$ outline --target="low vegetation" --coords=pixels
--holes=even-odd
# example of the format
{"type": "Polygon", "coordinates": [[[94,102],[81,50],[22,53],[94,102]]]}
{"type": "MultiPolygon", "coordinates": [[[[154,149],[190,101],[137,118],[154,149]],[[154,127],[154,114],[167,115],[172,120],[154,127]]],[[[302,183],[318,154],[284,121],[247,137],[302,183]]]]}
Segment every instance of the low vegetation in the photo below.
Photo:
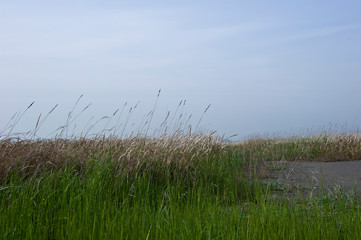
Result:
{"type": "Polygon", "coordinates": [[[276,199],[269,194],[278,186],[263,183],[262,178],[257,172],[258,161],[283,160],[361,160],[361,134],[329,136],[325,135],[306,138],[274,139],[256,139],[234,143],[227,142],[213,134],[175,133],[159,137],[135,136],[121,139],[114,136],[99,135],[93,138],[80,137],[76,138],[30,139],[11,138],[8,133],[0,140],[0,239],[361,239],[361,212],[359,196],[337,189],[319,196],[291,197],[281,191],[276,199]]]}

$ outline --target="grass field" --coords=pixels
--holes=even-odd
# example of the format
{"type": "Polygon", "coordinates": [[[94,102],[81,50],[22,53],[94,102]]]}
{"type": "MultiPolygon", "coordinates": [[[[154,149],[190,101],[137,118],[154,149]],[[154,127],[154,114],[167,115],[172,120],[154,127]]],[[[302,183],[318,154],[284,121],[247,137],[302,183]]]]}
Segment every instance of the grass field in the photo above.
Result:
{"type": "Polygon", "coordinates": [[[318,197],[310,196],[306,198],[300,197],[289,198],[285,197],[271,198],[269,193],[275,186],[262,184],[257,174],[257,159],[270,160],[282,158],[291,161],[304,158],[311,159],[327,159],[342,160],[361,159],[361,135],[325,136],[302,139],[251,140],[241,143],[225,143],[211,136],[180,135],[163,139],[151,139],[137,138],[121,140],[108,138],[88,140],[84,139],[21,141],[2,140],[0,144],[1,154],[0,223],[1,238],[6,239],[357,239],[361,238],[361,211],[358,197],[345,193],[335,196],[328,193],[318,197]]]}
{"type": "Polygon", "coordinates": [[[305,138],[271,139],[253,139],[242,142],[230,143],[211,134],[174,133],[152,138],[137,136],[120,139],[115,137],[99,135],[90,139],[85,137],[71,138],[56,137],[51,139],[29,139],[11,138],[9,133],[3,134],[0,143],[0,239],[361,239],[361,213],[359,196],[342,191],[337,193],[326,192],[320,196],[294,194],[291,198],[279,185],[263,183],[258,161],[283,160],[287,161],[310,160],[319,161],[361,160],[361,134],[354,134],[331,136],[323,135],[305,138]],[[278,197],[269,194],[278,190],[278,197]]]}

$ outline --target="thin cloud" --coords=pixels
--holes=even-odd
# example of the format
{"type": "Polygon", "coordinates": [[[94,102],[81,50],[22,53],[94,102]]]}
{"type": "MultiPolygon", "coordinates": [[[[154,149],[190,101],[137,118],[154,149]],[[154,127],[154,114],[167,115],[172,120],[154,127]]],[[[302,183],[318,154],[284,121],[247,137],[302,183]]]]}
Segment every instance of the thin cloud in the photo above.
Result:
{"type": "Polygon", "coordinates": [[[288,29],[292,26],[289,26],[284,32],[276,31],[273,33],[271,32],[267,34],[263,34],[264,38],[268,41],[261,40],[253,42],[252,45],[260,46],[265,47],[278,46],[282,44],[294,43],[303,41],[314,40],[318,39],[337,35],[341,34],[345,34],[349,32],[360,31],[361,29],[361,24],[345,24],[347,25],[325,26],[327,27],[312,28],[304,30],[298,28],[288,29]]]}
{"type": "Polygon", "coordinates": [[[353,24],[351,25],[347,25],[333,26],[314,29],[308,30],[285,38],[285,41],[290,42],[292,41],[307,40],[326,37],[339,34],[345,32],[356,30],[360,30],[361,28],[361,24],[353,24]]]}

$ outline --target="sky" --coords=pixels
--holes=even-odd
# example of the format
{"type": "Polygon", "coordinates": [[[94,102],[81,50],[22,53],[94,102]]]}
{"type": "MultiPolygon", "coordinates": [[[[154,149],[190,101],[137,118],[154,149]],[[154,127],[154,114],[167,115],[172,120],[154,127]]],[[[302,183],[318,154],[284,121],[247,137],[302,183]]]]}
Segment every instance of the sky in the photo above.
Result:
{"type": "Polygon", "coordinates": [[[73,118],[80,114],[73,123],[74,131],[83,129],[105,116],[97,125],[100,130],[117,123],[120,130],[135,131],[141,129],[156,133],[169,111],[168,126],[187,128],[191,124],[193,130],[212,131],[227,137],[236,134],[241,138],[251,135],[293,134],[314,133],[332,128],[356,130],[361,128],[361,1],[308,1],[120,1],[105,0],[91,1],[23,1],[4,1],[0,3],[0,113],[0,132],[4,130],[14,114],[20,116],[30,103],[35,102],[21,118],[12,131],[19,132],[34,129],[41,113],[40,122],[57,103],[56,108],[45,120],[38,132],[39,136],[43,137],[65,123],[78,98],[82,95],[72,114],[73,118]],[[81,111],[90,103],[85,112],[81,111]]]}

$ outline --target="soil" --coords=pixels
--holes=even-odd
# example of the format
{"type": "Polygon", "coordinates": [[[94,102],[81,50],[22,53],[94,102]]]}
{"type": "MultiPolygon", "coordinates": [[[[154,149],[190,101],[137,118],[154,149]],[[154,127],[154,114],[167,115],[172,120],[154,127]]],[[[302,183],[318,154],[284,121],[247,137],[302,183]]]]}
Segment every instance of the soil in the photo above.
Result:
{"type": "Polygon", "coordinates": [[[308,192],[312,191],[316,193],[319,193],[323,191],[331,191],[338,187],[343,189],[346,193],[352,191],[361,197],[361,160],[356,161],[325,162],[267,162],[265,167],[267,171],[266,181],[276,183],[284,188],[286,187],[294,192],[295,188],[304,192],[308,192]]]}

